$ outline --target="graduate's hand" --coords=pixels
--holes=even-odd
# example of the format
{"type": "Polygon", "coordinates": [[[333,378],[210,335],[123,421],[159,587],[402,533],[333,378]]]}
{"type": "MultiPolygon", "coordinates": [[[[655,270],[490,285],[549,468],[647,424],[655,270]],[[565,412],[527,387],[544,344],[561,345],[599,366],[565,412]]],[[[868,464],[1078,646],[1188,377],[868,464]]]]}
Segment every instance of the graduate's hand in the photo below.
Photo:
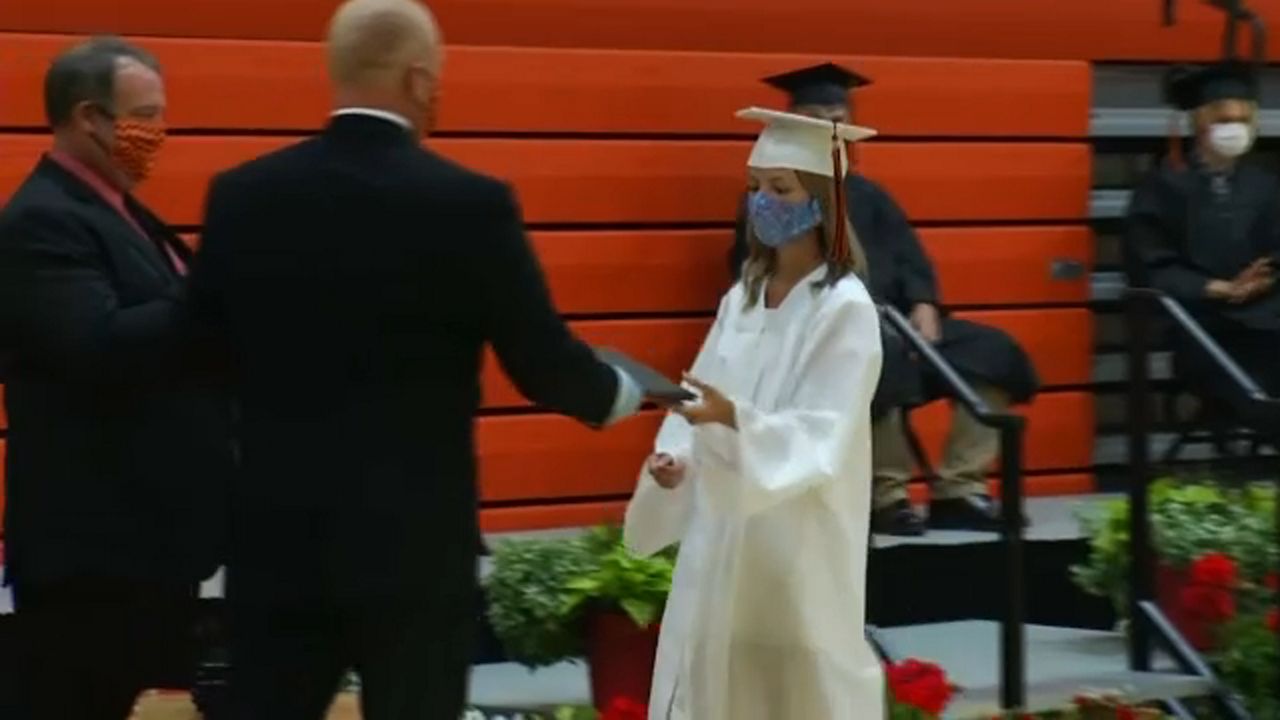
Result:
{"type": "Polygon", "coordinates": [[[673,489],[679,486],[684,479],[686,467],[684,462],[675,458],[667,453],[655,453],[649,457],[646,468],[659,486],[666,489],[673,489]]]}
{"type": "Polygon", "coordinates": [[[1238,280],[1229,281],[1219,280],[1212,280],[1206,286],[1206,293],[1210,298],[1223,301],[1232,304],[1243,304],[1270,290],[1273,286],[1275,281],[1273,277],[1259,277],[1244,281],[1238,280]]]}
{"type": "Polygon", "coordinates": [[[1271,290],[1275,283],[1274,277],[1263,277],[1251,280],[1243,284],[1241,291],[1242,298],[1239,302],[1247,302],[1267,293],[1271,290]]]}
{"type": "Polygon", "coordinates": [[[928,303],[919,303],[913,307],[910,317],[911,324],[922,337],[931,344],[935,344],[941,340],[941,319],[939,311],[935,305],[928,303]]]}
{"type": "Polygon", "coordinates": [[[674,407],[672,411],[682,416],[692,425],[711,423],[718,423],[736,430],[736,408],[733,402],[715,388],[693,377],[686,372],[683,376],[683,380],[698,391],[701,395],[700,401],[687,403],[674,407]]]}
{"type": "Polygon", "coordinates": [[[1216,279],[1208,282],[1205,288],[1205,293],[1209,298],[1226,302],[1232,304],[1238,304],[1244,302],[1248,297],[1249,290],[1248,285],[1237,280],[1224,280],[1216,279]]]}
{"type": "Polygon", "coordinates": [[[1267,257],[1263,257],[1255,261],[1239,274],[1234,280],[1238,283],[1242,283],[1246,284],[1261,280],[1273,279],[1274,275],[1274,269],[1271,258],[1267,257]]]}
{"type": "Polygon", "coordinates": [[[1265,257],[1254,262],[1239,275],[1236,281],[1239,287],[1240,302],[1251,300],[1271,290],[1275,282],[1275,274],[1271,258],[1265,257]]]}

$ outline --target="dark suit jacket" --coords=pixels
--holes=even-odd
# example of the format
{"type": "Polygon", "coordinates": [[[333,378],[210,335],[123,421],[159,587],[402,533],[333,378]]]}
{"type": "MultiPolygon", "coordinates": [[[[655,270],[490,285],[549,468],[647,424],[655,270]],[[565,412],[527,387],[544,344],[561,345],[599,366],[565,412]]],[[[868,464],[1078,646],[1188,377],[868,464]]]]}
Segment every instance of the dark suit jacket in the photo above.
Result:
{"type": "MultiPolygon", "coordinates": [[[[240,406],[242,467],[234,486],[232,558],[228,576],[230,596],[242,599],[366,599],[428,589],[473,591],[477,527],[473,418],[479,404],[482,349],[491,342],[503,366],[524,394],[541,405],[595,424],[607,418],[617,391],[617,375],[569,332],[551,303],[541,270],[524,236],[520,213],[508,188],[422,149],[406,130],[386,119],[341,115],[318,137],[251,162],[216,179],[210,189],[204,238],[193,269],[192,290],[196,311],[225,338],[240,406]]],[[[531,476],[555,468],[529,468],[531,476]]]]}
{"type": "Polygon", "coordinates": [[[218,562],[223,524],[221,503],[230,467],[226,399],[211,382],[200,379],[184,324],[182,282],[157,243],[169,243],[181,257],[187,251],[167,227],[133,199],[127,202],[132,215],[152,237],[146,239],[86,184],[45,158],[0,213],[0,355],[8,356],[6,402],[11,425],[7,457],[6,547],[8,579],[19,584],[93,578],[193,582],[210,575],[218,562]]]}

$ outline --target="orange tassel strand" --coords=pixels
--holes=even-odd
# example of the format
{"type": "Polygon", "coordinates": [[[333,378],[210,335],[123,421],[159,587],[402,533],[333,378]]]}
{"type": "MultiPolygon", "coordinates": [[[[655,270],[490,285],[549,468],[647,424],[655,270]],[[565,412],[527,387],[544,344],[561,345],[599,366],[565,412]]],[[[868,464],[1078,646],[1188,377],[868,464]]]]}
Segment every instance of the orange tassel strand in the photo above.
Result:
{"type": "Polygon", "coordinates": [[[845,236],[847,227],[844,176],[841,160],[841,152],[842,142],[833,123],[832,150],[835,213],[836,225],[832,233],[833,242],[830,251],[832,261],[840,265],[844,264],[850,256],[849,239],[845,236]]]}

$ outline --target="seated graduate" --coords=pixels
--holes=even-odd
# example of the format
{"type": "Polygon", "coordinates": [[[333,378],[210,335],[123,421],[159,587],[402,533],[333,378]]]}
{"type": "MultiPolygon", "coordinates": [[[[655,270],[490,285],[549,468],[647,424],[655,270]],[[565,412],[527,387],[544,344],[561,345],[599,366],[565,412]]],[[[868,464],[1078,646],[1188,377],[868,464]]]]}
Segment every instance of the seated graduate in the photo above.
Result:
{"type": "MultiPolygon", "coordinates": [[[[1166,83],[1167,101],[1176,108],[1189,114],[1195,137],[1185,157],[1178,142],[1160,165],[1135,190],[1128,213],[1127,244],[1137,262],[1131,269],[1139,283],[1148,284],[1184,302],[1199,322],[1272,395],[1280,391],[1280,292],[1275,285],[1280,253],[1280,187],[1274,174],[1246,157],[1256,138],[1258,117],[1258,81],[1252,66],[1230,61],[1196,69],[1178,68],[1171,72],[1166,83]]],[[[1174,335],[1177,373],[1209,393],[1226,386],[1210,361],[1181,332],[1174,335]]]]}
{"type": "Polygon", "coordinates": [[[754,107],[738,116],[768,123],[749,157],[748,244],[744,278],[723,298],[715,321],[686,380],[701,399],[676,408],[662,426],[626,513],[625,539],[634,551],[648,554],[680,542],[673,587],[664,615],[649,718],[711,720],[860,720],[883,717],[883,686],[879,664],[863,634],[870,492],[871,400],[881,369],[878,312],[858,275],[867,267],[838,195],[847,165],[844,142],[870,137],[872,131],[754,107]]]}
{"type": "MultiPolygon", "coordinates": [[[[933,266],[905,214],[887,190],[854,170],[844,179],[849,216],[868,257],[869,290],[876,302],[891,305],[908,316],[915,327],[995,411],[1004,411],[1012,404],[1028,402],[1040,387],[1037,374],[1025,351],[1004,331],[946,315],[933,266]]],[[[952,395],[950,390],[932,369],[909,352],[904,340],[886,330],[884,337],[884,370],[873,404],[874,532],[908,536],[923,534],[925,525],[910,505],[907,487],[915,464],[905,432],[905,412],[914,406],[952,395]]],[[[999,452],[998,431],[984,426],[957,405],[932,491],[928,525],[940,529],[998,530],[999,512],[988,495],[986,476],[999,452]]],[[[791,112],[846,123],[852,116],[851,91],[870,84],[870,80],[846,68],[828,63],[769,77],[765,82],[787,93],[791,112]]],[[[735,279],[740,271],[746,248],[741,212],[730,263],[735,279]]]]}

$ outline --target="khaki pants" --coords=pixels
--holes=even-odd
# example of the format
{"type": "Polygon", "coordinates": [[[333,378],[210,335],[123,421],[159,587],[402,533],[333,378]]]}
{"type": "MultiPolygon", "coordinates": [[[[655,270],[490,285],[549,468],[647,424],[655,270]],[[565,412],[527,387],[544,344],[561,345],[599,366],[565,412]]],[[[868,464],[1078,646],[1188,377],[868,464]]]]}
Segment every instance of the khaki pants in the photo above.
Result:
{"type": "MultiPolygon", "coordinates": [[[[999,431],[982,425],[962,407],[956,405],[941,464],[937,467],[938,477],[931,487],[931,498],[939,500],[963,498],[987,492],[986,474],[999,452],[999,431]]],[[[895,408],[873,425],[873,486],[874,508],[879,509],[909,498],[908,483],[915,471],[915,465],[904,430],[902,410],[895,408]]],[[[1001,412],[1008,408],[1008,399],[1000,390],[979,385],[976,392],[994,411],[1001,412]]]]}
{"type": "MultiPolygon", "coordinates": [[[[160,693],[149,691],[140,696],[129,720],[200,720],[201,717],[188,693],[160,693]]],[[[352,693],[340,693],[329,711],[328,720],[360,720],[360,713],[357,696],[352,693]]]]}

